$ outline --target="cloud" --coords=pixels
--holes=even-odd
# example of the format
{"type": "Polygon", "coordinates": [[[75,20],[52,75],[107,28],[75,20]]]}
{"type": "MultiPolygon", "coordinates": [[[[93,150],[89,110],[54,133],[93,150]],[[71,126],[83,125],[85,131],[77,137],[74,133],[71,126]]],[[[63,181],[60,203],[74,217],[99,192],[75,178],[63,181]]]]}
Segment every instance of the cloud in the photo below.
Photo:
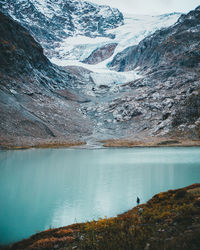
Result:
{"type": "Polygon", "coordinates": [[[160,13],[179,12],[187,12],[195,8],[200,4],[199,0],[122,0],[90,0],[90,2],[94,2],[98,4],[103,4],[118,8],[123,12],[131,13],[144,14],[150,14],[157,13],[162,14],[160,13]]]}

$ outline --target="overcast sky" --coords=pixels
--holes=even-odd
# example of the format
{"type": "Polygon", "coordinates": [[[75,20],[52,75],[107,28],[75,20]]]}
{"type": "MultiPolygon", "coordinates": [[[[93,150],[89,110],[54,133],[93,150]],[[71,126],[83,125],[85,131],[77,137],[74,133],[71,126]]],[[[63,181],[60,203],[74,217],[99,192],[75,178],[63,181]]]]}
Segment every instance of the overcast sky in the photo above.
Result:
{"type": "Polygon", "coordinates": [[[193,9],[200,5],[200,0],[90,0],[88,1],[93,2],[99,4],[103,4],[110,5],[110,6],[118,8],[120,11],[129,13],[140,14],[160,14],[172,12],[188,12],[193,9]]]}

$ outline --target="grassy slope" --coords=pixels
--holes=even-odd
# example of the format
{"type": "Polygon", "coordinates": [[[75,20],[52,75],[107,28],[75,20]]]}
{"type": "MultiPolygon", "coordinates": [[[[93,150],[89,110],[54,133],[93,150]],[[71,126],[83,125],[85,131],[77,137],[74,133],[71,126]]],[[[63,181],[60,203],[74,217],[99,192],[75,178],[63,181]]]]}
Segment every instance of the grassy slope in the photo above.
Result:
{"type": "Polygon", "coordinates": [[[97,249],[111,249],[115,250],[120,249],[124,250],[129,249],[161,250],[168,249],[170,250],[199,249],[200,243],[200,184],[194,184],[194,185],[184,188],[161,193],[156,195],[145,204],[140,205],[119,216],[107,219],[106,218],[86,223],[78,224],[56,229],[50,229],[34,235],[27,239],[13,245],[8,249],[97,249]]]}

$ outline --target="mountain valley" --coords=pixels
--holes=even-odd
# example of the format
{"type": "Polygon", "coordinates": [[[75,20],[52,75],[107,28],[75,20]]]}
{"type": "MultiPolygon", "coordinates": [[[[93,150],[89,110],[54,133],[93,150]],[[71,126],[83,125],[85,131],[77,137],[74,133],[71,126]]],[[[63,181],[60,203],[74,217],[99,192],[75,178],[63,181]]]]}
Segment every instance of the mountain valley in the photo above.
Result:
{"type": "Polygon", "coordinates": [[[157,16],[124,15],[116,9],[80,1],[56,1],[16,0],[5,2],[0,0],[1,20],[0,26],[2,35],[0,39],[1,53],[1,96],[0,101],[1,109],[0,113],[1,121],[1,145],[13,145],[17,146],[56,143],[71,141],[80,141],[93,142],[101,140],[125,138],[131,140],[143,140],[147,138],[164,138],[182,140],[200,140],[200,97],[199,67],[200,59],[199,52],[200,6],[187,14],[175,13],[157,16]]]}

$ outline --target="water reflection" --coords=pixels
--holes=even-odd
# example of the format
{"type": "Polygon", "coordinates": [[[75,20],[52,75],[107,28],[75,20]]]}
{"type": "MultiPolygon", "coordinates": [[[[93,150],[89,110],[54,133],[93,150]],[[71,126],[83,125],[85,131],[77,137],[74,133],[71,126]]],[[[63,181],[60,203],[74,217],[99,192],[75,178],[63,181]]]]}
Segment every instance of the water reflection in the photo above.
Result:
{"type": "Polygon", "coordinates": [[[142,149],[125,149],[79,150],[59,149],[15,151],[0,152],[0,243],[6,243],[15,241],[29,236],[39,230],[43,230],[50,227],[56,227],[98,218],[106,216],[113,216],[123,212],[131,208],[136,205],[136,197],[139,196],[142,203],[146,201],[156,193],[170,189],[185,186],[200,181],[200,148],[144,148],[142,149]]]}

